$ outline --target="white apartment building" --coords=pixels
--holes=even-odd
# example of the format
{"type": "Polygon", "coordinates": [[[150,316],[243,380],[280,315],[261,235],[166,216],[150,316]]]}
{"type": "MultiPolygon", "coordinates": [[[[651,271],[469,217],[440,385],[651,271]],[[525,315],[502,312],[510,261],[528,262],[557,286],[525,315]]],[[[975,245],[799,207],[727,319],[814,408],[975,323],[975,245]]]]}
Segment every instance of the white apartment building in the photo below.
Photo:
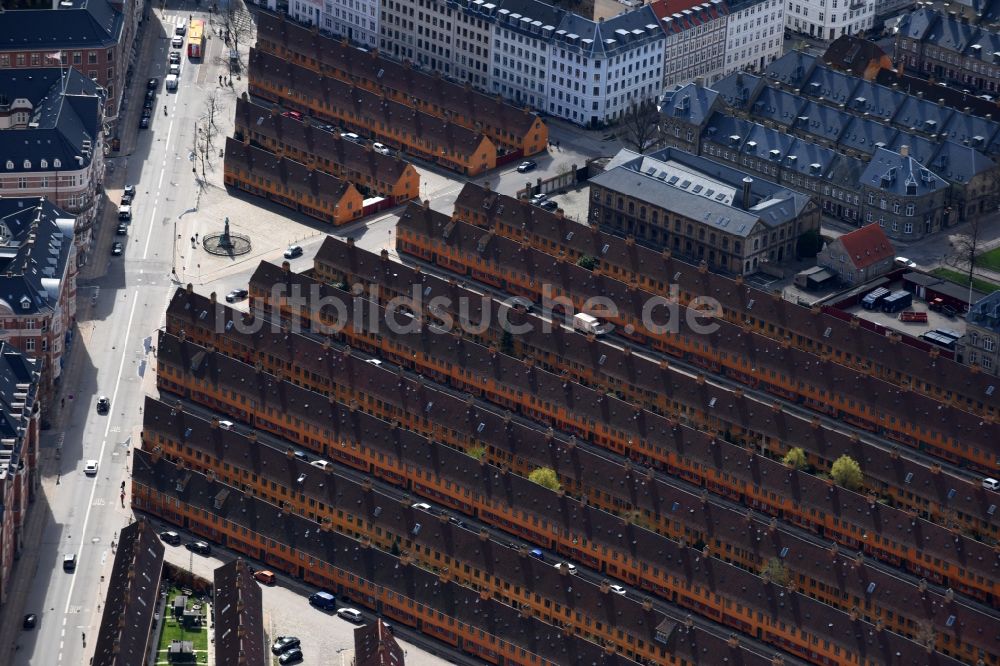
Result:
{"type": "Polygon", "coordinates": [[[288,7],[288,14],[300,23],[318,26],[323,32],[345,38],[357,45],[373,48],[379,45],[379,0],[290,0],[288,7]]]}
{"type": "Polygon", "coordinates": [[[484,90],[489,88],[489,72],[492,14],[497,6],[492,3],[449,0],[383,0],[381,8],[379,43],[381,52],[399,60],[408,60],[420,67],[437,71],[451,79],[465,81],[484,90]]]}
{"type": "Polygon", "coordinates": [[[713,0],[696,4],[661,1],[649,5],[656,15],[665,34],[663,80],[664,89],[670,88],[677,84],[685,84],[700,78],[710,85],[724,76],[728,11],[728,5],[722,0],[713,0]]]}
{"type": "Polygon", "coordinates": [[[739,70],[763,71],[765,66],[783,54],[783,46],[785,19],[785,0],[730,0],[728,4],[729,10],[726,32],[725,59],[724,74],[739,70]]]}
{"type": "Polygon", "coordinates": [[[788,0],[785,16],[787,29],[826,41],[832,41],[838,37],[847,34],[854,34],[871,29],[873,25],[877,4],[874,0],[788,0]]]}

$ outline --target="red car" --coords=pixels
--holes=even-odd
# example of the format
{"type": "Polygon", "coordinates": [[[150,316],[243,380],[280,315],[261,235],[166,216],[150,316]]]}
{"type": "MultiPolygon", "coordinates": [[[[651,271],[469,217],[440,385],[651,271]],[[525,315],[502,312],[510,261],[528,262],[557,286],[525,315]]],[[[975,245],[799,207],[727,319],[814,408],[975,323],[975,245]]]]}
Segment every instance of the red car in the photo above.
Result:
{"type": "Polygon", "coordinates": [[[291,110],[292,111],[287,111],[281,114],[283,117],[287,117],[301,122],[304,119],[301,113],[297,111],[291,110]]]}

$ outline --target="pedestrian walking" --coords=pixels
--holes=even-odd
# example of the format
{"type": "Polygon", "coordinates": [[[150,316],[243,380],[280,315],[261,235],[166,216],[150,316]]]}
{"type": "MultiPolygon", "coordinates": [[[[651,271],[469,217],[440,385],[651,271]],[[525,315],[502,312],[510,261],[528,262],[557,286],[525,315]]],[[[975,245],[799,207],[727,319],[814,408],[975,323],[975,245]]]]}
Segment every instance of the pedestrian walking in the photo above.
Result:
{"type": "Polygon", "coordinates": [[[223,83],[223,78],[221,74],[219,76],[219,85],[221,86],[223,83]]]}
{"type": "Polygon", "coordinates": [[[120,495],[121,507],[124,508],[124,504],[126,495],[124,491],[122,491],[120,495]]]}

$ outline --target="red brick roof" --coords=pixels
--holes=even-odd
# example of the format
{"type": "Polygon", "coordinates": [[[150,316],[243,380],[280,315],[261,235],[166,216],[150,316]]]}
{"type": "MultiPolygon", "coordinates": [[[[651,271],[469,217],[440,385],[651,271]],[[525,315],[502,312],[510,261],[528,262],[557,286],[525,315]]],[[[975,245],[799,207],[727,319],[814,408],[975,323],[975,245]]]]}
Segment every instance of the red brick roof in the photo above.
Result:
{"type": "Polygon", "coordinates": [[[850,258],[856,269],[862,269],[891,257],[895,256],[895,249],[890,241],[878,224],[871,224],[841,236],[839,239],[850,258]]]}

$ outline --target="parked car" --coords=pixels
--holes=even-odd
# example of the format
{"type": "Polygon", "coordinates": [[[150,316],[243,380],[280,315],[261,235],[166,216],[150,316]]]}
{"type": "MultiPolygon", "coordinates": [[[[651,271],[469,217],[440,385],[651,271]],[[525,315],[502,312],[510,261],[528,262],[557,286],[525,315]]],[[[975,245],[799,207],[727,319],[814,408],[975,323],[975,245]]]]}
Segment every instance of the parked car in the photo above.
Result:
{"type": "Polygon", "coordinates": [[[97,404],[97,414],[105,414],[109,412],[110,408],[110,401],[108,397],[103,395],[99,397],[97,404]]]}
{"type": "Polygon", "coordinates": [[[206,542],[200,541],[190,542],[184,546],[189,550],[198,554],[206,556],[210,554],[211,550],[210,546],[206,542]]]}
{"type": "Polygon", "coordinates": [[[69,572],[75,571],[77,563],[77,557],[75,553],[64,554],[63,563],[63,567],[64,571],[69,572]]]}
{"type": "Polygon", "coordinates": [[[140,118],[138,127],[143,130],[148,129],[150,125],[150,116],[145,116],[140,118]]]}
{"type": "Polygon", "coordinates": [[[148,100],[155,100],[157,95],[157,91],[154,89],[147,89],[145,95],[145,99],[148,100]]]}
{"type": "Polygon", "coordinates": [[[288,259],[296,258],[303,255],[303,247],[296,245],[290,245],[284,253],[284,257],[288,259]]]}
{"type": "Polygon", "coordinates": [[[276,576],[271,570],[262,570],[254,573],[253,577],[259,582],[266,585],[274,585],[276,582],[276,576]]]}
{"type": "Polygon", "coordinates": [[[122,222],[117,225],[116,230],[116,235],[126,235],[128,230],[128,225],[122,222]]]}
{"type": "Polygon", "coordinates": [[[363,622],[363,616],[359,610],[352,608],[342,608],[337,611],[337,615],[342,618],[353,623],[359,624],[363,622]]]}
{"type": "Polygon", "coordinates": [[[36,627],[37,623],[37,614],[30,613],[25,615],[23,620],[22,625],[24,629],[32,629],[36,627]]]}
{"type": "Polygon", "coordinates": [[[538,205],[545,210],[550,212],[554,212],[559,208],[558,203],[550,199],[546,199],[539,204],[538,205]]]}
{"type": "Polygon", "coordinates": [[[895,264],[898,266],[912,269],[917,268],[917,264],[913,261],[905,257],[900,256],[895,258],[895,264]]]}
{"type": "Polygon", "coordinates": [[[532,160],[525,160],[519,164],[516,170],[520,173],[526,173],[531,171],[537,168],[537,163],[532,160]]]}
{"type": "Polygon", "coordinates": [[[181,538],[178,532],[172,531],[165,531],[159,534],[161,540],[165,543],[174,546],[180,545],[181,538]]]}
{"type": "Polygon", "coordinates": [[[141,115],[142,118],[147,119],[151,117],[152,113],[152,109],[150,108],[143,108],[141,115]]]}
{"type": "Polygon", "coordinates": [[[295,648],[299,647],[301,643],[299,638],[292,636],[278,636],[272,645],[271,650],[273,654],[278,655],[295,648]]]}
{"type": "Polygon", "coordinates": [[[126,185],[123,191],[123,200],[128,197],[129,203],[134,199],[136,194],[136,190],[134,185],[126,185]]]}
{"type": "Polygon", "coordinates": [[[180,62],[176,63],[169,63],[169,74],[180,75],[180,62]]]}
{"type": "Polygon", "coordinates": [[[171,39],[171,47],[177,49],[182,48],[184,43],[184,37],[176,35],[171,39]]]}
{"type": "Polygon", "coordinates": [[[561,572],[564,570],[570,574],[577,574],[578,572],[577,568],[574,564],[565,562],[560,562],[555,565],[555,568],[561,572]]]}
{"type": "Polygon", "coordinates": [[[98,470],[99,464],[97,460],[91,460],[86,461],[84,469],[84,473],[89,476],[96,476],[98,470]]]}
{"type": "Polygon", "coordinates": [[[349,132],[341,134],[341,138],[358,143],[362,143],[360,136],[355,133],[349,132]]]}
{"type": "Polygon", "coordinates": [[[626,595],[626,591],[624,587],[616,584],[613,584],[608,587],[612,593],[623,596],[626,595]]]}
{"type": "Polygon", "coordinates": [[[152,90],[154,91],[158,89],[159,83],[159,78],[154,77],[147,80],[147,90],[152,90]]]}
{"type": "Polygon", "coordinates": [[[387,146],[379,142],[376,142],[371,145],[374,151],[384,155],[391,155],[391,149],[387,146]]]}
{"type": "Polygon", "coordinates": [[[416,509],[427,511],[429,511],[433,508],[429,504],[421,502],[418,502],[411,505],[411,508],[416,509]]]}
{"type": "Polygon", "coordinates": [[[122,256],[124,249],[124,247],[122,242],[117,241],[113,243],[111,250],[111,256],[122,256]]]}
{"type": "Polygon", "coordinates": [[[280,114],[284,117],[290,118],[301,122],[303,119],[303,115],[299,112],[294,110],[290,110],[280,114]]]}
{"type": "Polygon", "coordinates": [[[278,660],[281,665],[297,663],[303,661],[303,654],[300,648],[293,648],[281,655],[278,660]]]}
{"type": "Polygon", "coordinates": [[[225,430],[232,430],[234,426],[234,422],[227,420],[219,420],[219,427],[225,430]]]}
{"type": "Polygon", "coordinates": [[[309,603],[314,606],[326,610],[335,610],[335,598],[333,594],[323,591],[319,591],[309,596],[309,603]]]}
{"type": "Polygon", "coordinates": [[[143,105],[143,109],[152,109],[154,104],[155,98],[150,98],[148,95],[144,100],[143,105]]]}
{"type": "Polygon", "coordinates": [[[168,57],[168,61],[170,64],[179,63],[181,62],[181,57],[180,53],[175,51],[171,51],[168,57]]]}
{"type": "Polygon", "coordinates": [[[240,288],[233,290],[226,295],[225,300],[230,303],[240,301],[248,297],[248,290],[240,288]]]}
{"type": "Polygon", "coordinates": [[[528,202],[534,205],[539,205],[548,199],[547,195],[542,193],[539,193],[532,195],[528,202]]]}

